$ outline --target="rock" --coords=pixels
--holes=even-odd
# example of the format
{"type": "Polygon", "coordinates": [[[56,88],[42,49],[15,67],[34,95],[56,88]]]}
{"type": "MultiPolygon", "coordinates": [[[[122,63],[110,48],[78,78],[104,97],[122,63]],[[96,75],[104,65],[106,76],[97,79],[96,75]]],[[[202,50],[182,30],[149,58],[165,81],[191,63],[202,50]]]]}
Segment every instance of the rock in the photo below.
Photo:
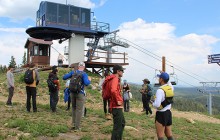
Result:
{"type": "Polygon", "coordinates": [[[27,137],[30,136],[30,133],[24,133],[23,135],[27,137]]]}
{"type": "Polygon", "coordinates": [[[194,120],[190,118],[189,120],[187,117],[186,121],[193,124],[196,122],[194,120]]]}
{"type": "Polygon", "coordinates": [[[128,130],[132,130],[139,131],[137,129],[131,126],[125,126],[125,129],[128,130]]]}
{"type": "Polygon", "coordinates": [[[91,85],[92,89],[95,90],[97,88],[93,85],[91,85]]]}

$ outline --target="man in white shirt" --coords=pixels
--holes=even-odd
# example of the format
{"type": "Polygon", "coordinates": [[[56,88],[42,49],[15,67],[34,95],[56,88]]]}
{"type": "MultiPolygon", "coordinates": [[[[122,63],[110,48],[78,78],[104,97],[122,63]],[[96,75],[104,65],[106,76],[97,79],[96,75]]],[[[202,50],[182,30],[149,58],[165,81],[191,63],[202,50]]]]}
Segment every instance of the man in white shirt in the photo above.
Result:
{"type": "Polygon", "coordinates": [[[171,84],[168,84],[169,79],[169,75],[165,72],[161,72],[161,73],[162,74],[158,75],[159,79],[159,82],[161,86],[157,91],[156,93],[156,97],[154,102],[152,102],[153,107],[157,108],[155,120],[155,124],[157,133],[158,140],[163,140],[164,134],[164,132],[168,140],[173,140],[171,127],[172,123],[172,118],[171,107],[172,99],[174,94],[173,92],[173,88],[171,84]],[[172,95],[172,96],[168,98],[166,97],[165,99],[165,94],[168,95],[166,94],[172,95]]]}

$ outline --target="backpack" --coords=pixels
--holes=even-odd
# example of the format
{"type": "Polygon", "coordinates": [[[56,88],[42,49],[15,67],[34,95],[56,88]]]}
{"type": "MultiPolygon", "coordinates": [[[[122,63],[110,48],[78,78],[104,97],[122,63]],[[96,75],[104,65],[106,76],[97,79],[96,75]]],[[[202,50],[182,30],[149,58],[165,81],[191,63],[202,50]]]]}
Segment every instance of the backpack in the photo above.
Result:
{"type": "Polygon", "coordinates": [[[111,96],[111,94],[110,90],[108,90],[107,86],[109,85],[109,81],[104,81],[103,85],[102,86],[102,96],[104,100],[109,100],[111,96]]]}
{"type": "Polygon", "coordinates": [[[153,96],[153,87],[152,89],[151,85],[148,84],[147,86],[148,92],[147,91],[147,96],[151,96],[149,97],[153,96]]]}
{"type": "Polygon", "coordinates": [[[24,82],[27,84],[32,84],[34,81],[33,74],[33,70],[28,69],[25,73],[24,78],[24,82]]]}
{"type": "Polygon", "coordinates": [[[111,97],[111,91],[109,89],[110,83],[111,85],[111,80],[115,78],[110,77],[112,76],[107,76],[103,84],[102,85],[102,96],[104,100],[109,100],[111,97]]]}
{"type": "Polygon", "coordinates": [[[58,88],[57,87],[53,81],[55,79],[51,78],[48,78],[47,81],[48,87],[50,91],[54,91],[58,88]]]}
{"type": "Polygon", "coordinates": [[[171,89],[173,88],[168,85],[164,86],[159,88],[162,89],[164,92],[165,96],[165,100],[163,101],[158,109],[159,110],[160,110],[167,106],[168,105],[173,103],[174,91],[171,89]]]}
{"type": "Polygon", "coordinates": [[[74,73],[71,78],[69,85],[69,88],[72,93],[79,93],[81,91],[82,85],[82,76],[83,72],[76,73],[78,72],[74,71],[74,73]]]}

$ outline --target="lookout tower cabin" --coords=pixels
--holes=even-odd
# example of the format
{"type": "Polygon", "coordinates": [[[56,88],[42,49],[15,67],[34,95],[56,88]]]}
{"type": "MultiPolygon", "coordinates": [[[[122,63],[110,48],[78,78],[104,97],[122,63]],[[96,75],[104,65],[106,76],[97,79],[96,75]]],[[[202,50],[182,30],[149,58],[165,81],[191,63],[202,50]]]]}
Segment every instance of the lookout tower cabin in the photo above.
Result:
{"type": "Polygon", "coordinates": [[[85,61],[87,68],[107,67],[111,67],[115,64],[111,63],[94,63],[89,59],[85,57],[89,57],[92,58],[98,46],[100,39],[109,34],[110,32],[110,25],[107,23],[95,21],[97,20],[94,17],[94,12],[91,12],[91,9],[69,5],[62,4],[45,1],[42,1],[40,4],[39,9],[36,14],[37,15],[36,20],[36,27],[27,28],[26,33],[29,34],[32,38],[42,39],[46,41],[57,40],[61,43],[66,40],[68,40],[69,44],[66,52],[65,50],[65,55],[68,55],[68,61],[69,65],[77,63],[81,61],[85,61]],[[92,40],[86,45],[91,48],[90,51],[85,52],[85,39],[92,40]],[[87,56],[84,54],[88,54],[87,56]]]}
{"type": "Polygon", "coordinates": [[[28,38],[24,47],[27,49],[27,63],[33,63],[40,67],[43,66],[49,66],[50,64],[50,48],[52,44],[52,41],[46,41],[39,39],[32,38],[28,38]]]}

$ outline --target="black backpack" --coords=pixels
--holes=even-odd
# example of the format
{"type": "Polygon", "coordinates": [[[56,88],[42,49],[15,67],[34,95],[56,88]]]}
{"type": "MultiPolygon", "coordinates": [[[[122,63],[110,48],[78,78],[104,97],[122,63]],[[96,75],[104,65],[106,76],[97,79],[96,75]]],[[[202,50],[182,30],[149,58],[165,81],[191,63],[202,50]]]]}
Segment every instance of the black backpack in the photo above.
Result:
{"type": "Polygon", "coordinates": [[[76,73],[78,72],[74,71],[74,73],[71,78],[69,86],[70,91],[73,93],[79,93],[81,91],[82,85],[82,76],[83,72],[76,73]]]}
{"type": "Polygon", "coordinates": [[[48,78],[47,81],[48,87],[50,92],[51,91],[56,91],[57,87],[53,81],[55,79],[51,78],[48,78]]]}
{"type": "Polygon", "coordinates": [[[33,70],[28,69],[25,73],[24,78],[24,82],[27,84],[32,84],[34,81],[33,74],[33,70]]]}

